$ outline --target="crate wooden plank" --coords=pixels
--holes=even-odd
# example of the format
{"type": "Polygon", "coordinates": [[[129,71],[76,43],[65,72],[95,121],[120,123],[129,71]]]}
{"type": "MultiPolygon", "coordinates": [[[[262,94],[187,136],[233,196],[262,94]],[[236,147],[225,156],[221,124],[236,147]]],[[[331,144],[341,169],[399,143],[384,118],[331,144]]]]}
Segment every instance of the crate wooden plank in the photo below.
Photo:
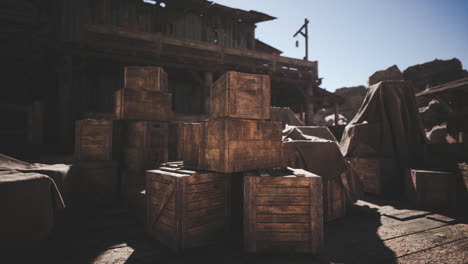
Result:
{"type": "Polygon", "coordinates": [[[409,199],[417,206],[424,209],[428,209],[445,211],[450,210],[455,210],[457,206],[457,174],[450,172],[422,170],[418,170],[412,169],[409,173],[409,179],[407,179],[406,192],[409,199]]]}
{"type": "MultiPolygon", "coordinates": [[[[320,177],[305,171],[302,177],[292,177],[286,173],[282,176],[263,176],[252,174],[244,177],[244,242],[245,250],[249,252],[266,251],[279,251],[319,253],[323,245],[323,215],[322,192],[322,181],[320,177]],[[293,188],[289,186],[304,186],[307,179],[308,183],[306,187],[293,188]],[[281,179],[285,180],[286,184],[281,187],[281,179]],[[293,179],[298,179],[298,184],[291,183],[293,179]],[[295,247],[291,247],[289,243],[293,243],[295,247]]],[[[269,172],[268,175],[277,175],[269,172]]]]}
{"type": "Polygon", "coordinates": [[[185,166],[190,167],[197,168],[199,164],[200,153],[201,149],[202,131],[202,124],[198,123],[185,123],[181,125],[181,134],[180,132],[181,141],[182,157],[185,166]]]}
{"type": "Polygon", "coordinates": [[[232,72],[227,72],[211,86],[210,101],[210,114],[211,118],[228,117],[237,118],[260,119],[270,119],[270,92],[270,80],[268,75],[260,75],[232,72]]]}
{"type": "Polygon", "coordinates": [[[184,174],[177,170],[171,172],[162,170],[150,170],[146,172],[147,200],[147,230],[151,235],[176,251],[182,251],[187,248],[205,246],[213,242],[214,239],[223,239],[229,225],[228,214],[230,210],[229,196],[226,195],[226,190],[229,189],[230,180],[230,175],[208,172],[194,170],[192,174],[184,174]],[[151,227],[152,222],[162,223],[166,228],[170,227],[174,229],[172,236],[172,240],[159,239],[159,231],[151,227]],[[172,218],[172,223],[166,222],[172,218]]]}
{"type": "Polygon", "coordinates": [[[86,120],[78,120],[75,124],[75,158],[78,160],[100,160],[104,161],[113,159],[112,158],[113,125],[111,120],[98,120],[88,119],[86,120]]]}
{"type": "Polygon", "coordinates": [[[126,66],[124,72],[125,77],[124,82],[124,87],[128,89],[145,90],[152,91],[167,92],[167,74],[161,67],[147,66],[126,66]]]}
{"type": "Polygon", "coordinates": [[[202,142],[200,150],[199,167],[206,170],[228,173],[246,171],[254,169],[282,167],[282,145],[281,124],[279,123],[255,120],[222,118],[202,122],[202,142]]]}
{"type": "Polygon", "coordinates": [[[347,158],[351,163],[353,169],[360,179],[363,187],[364,192],[380,195],[393,191],[388,188],[392,186],[385,183],[389,183],[393,179],[397,173],[396,165],[395,161],[391,159],[377,158],[347,158]],[[385,189],[386,185],[387,189],[385,189]]]}
{"type": "Polygon", "coordinates": [[[114,97],[115,101],[114,108],[115,116],[117,120],[137,120],[160,121],[169,121],[172,115],[171,105],[172,99],[172,95],[166,93],[141,90],[123,89],[115,91],[114,97]]]}

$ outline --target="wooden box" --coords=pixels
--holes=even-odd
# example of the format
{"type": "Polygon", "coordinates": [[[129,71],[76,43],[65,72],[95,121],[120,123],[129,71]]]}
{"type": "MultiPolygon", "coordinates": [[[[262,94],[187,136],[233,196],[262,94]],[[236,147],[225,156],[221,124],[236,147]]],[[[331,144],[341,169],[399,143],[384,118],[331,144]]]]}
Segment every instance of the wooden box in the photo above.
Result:
{"type": "Polygon", "coordinates": [[[145,171],[158,168],[160,164],[168,160],[168,148],[125,148],[123,151],[123,160],[122,165],[124,172],[122,180],[123,190],[132,190],[139,187],[143,186],[145,182],[145,171]]]}
{"type": "Polygon", "coordinates": [[[209,172],[191,171],[174,168],[169,168],[172,172],[162,170],[156,170],[146,171],[146,204],[147,212],[146,229],[151,236],[175,251],[182,251],[187,248],[200,247],[224,242],[229,226],[230,207],[229,202],[229,174],[224,174],[209,172]]]}
{"type": "Polygon", "coordinates": [[[201,147],[199,167],[206,170],[228,173],[245,171],[255,169],[282,167],[283,163],[282,158],[282,134],[281,123],[253,120],[225,118],[220,118],[202,123],[202,145],[201,147]]]}
{"type": "Polygon", "coordinates": [[[72,180],[72,203],[81,205],[81,204],[93,206],[94,205],[109,205],[116,201],[118,192],[119,176],[118,177],[117,165],[115,161],[80,161],[74,164],[73,164],[70,170],[70,176],[72,180]]]}
{"type": "Polygon", "coordinates": [[[457,178],[455,173],[449,172],[410,169],[408,177],[408,181],[406,187],[406,193],[408,198],[417,206],[424,209],[430,209],[446,211],[456,209],[457,203],[457,178]]]}
{"type": "Polygon", "coordinates": [[[211,86],[210,109],[210,114],[211,118],[225,117],[255,119],[270,119],[270,80],[269,76],[234,72],[227,72],[211,86]]]}
{"type": "Polygon", "coordinates": [[[202,123],[183,123],[181,129],[181,139],[182,159],[184,162],[184,166],[190,167],[197,168],[199,164],[201,143],[202,137],[202,123]]]}
{"type": "Polygon", "coordinates": [[[325,223],[331,221],[344,217],[346,215],[347,201],[345,190],[342,181],[341,177],[323,177],[323,202],[324,210],[323,214],[325,223]]]}
{"type": "Polygon", "coordinates": [[[244,176],[244,247],[247,252],[264,252],[291,251],[296,252],[319,253],[323,244],[323,228],[322,179],[314,174],[302,170],[301,177],[296,176],[292,173],[281,176],[268,176],[264,177],[254,176],[244,176]]]}
{"type": "Polygon", "coordinates": [[[125,68],[125,80],[124,87],[128,89],[145,90],[152,91],[167,92],[167,75],[165,71],[161,67],[147,66],[130,66],[125,68]]]}
{"type": "Polygon", "coordinates": [[[182,151],[181,136],[181,132],[183,123],[177,122],[175,123],[170,123],[169,126],[169,135],[168,139],[169,143],[169,160],[172,161],[177,161],[182,160],[182,151]]]}
{"type": "Polygon", "coordinates": [[[119,141],[114,145],[120,144],[121,148],[161,148],[168,149],[169,133],[169,127],[168,123],[164,122],[148,121],[115,121],[115,141],[119,141]]]}
{"type": "Polygon", "coordinates": [[[353,170],[358,176],[361,181],[363,187],[363,191],[367,193],[375,194],[380,195],[391,192],[392,180],[400,178],[397,170],[395,161],[391,159],[367,158],[348,158],[351,164],[353,170]]]}
{"type": "Polygon", "coordinates": [[[124,89],[120,89],[115,92],[115,103],[114,107],[116,120],[137,120],[160,121],[169,121],[171,117],[172,113],[171,107],[172,103],[172,95],[167,93],[142,90],[124,89]]]}
{"type": "Polygon", "coordinates": [[[75,124],[75,158],[78,160],[112,160],[112,145],[113,125],[112,120],[98,120],[88,119],[86,120],[78,120],[75,124]]]}

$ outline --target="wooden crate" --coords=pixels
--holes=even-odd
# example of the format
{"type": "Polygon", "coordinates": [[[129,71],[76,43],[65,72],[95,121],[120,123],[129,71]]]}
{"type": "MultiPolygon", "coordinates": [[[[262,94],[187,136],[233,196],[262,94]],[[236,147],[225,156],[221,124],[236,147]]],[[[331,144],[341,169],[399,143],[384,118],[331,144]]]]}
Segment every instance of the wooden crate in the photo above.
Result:
{"type": "Polygon", "coordinates": [[[210,109],[210,114],[211,118],[226,117],[256,119],[270,119],[270,80],[269,76],[234,72],[227,72],[211,86],[210,109]]]}
{"type": "Polygon", "coordinates": [[[172,103],[172,95],[167,93],[142,90],[124,89],[120,89],[115,92],[115,104],[114,106],[115,116],[117,120],[137,120],[160,121],[169,121],[172,115],[171,105],[172,103]]]}
{"type": "Polygon", "coordinates": [[[202,143],[200,157],[199,168],[207,170],[228,173],[245,171],[255,169],[282,167],[283,163],[282,158],[282,134],[281,123],[253,120],[225,118],[220,118],[202,123],[202,143]]]}
{"type": "Polygon", "coordinates": [[[78,120],[75,124],[75,159],[80,160],[112,160],[112,146],[113,124],[111,120],[98,120],[88,119],[86,120],[78,120]]]}
{"type": "Polygon", "coordinates": [[[254,176],[244,176],[244,247],[247,252],[260,252],[265,251],[272,252],[283,251],[304,252],[318,254],[323,246],[323,224],[322,181],[320,177],[300,169],[302,177],[295,176],[292,172],[283,176],[268,176],[264,177],[254,176]]]}
{"type": "Polygon", "coordinates": [[[162,170],[152,170],[146,172],[146,204],[147,212],[146,229],[151,236],[175,251],[182,251],[188,248],[201,247],[216,244],[223,242],[229,229],[230,206],[229,201],[229,174],[185,170],[177,168],[171,172],[162,170]]]}
{"type": "Polygon", "coordinates": [[[115,145],[119,144],[121,148],[168,148],[169,134],[169,127],[168,123],[164,122],[150,121],[127,121],[121,120],[115,122],[114,137],[115,145]]]}
{"type": "Polygon", "coordinates": [[[123,153],[123,157],[122,166],[124,173],[122,177],[122,184],[123,190],[133,190],[144,185],[145,181],[145,171],[158,168],[160,164],[168,160],[168,148],[124,148],[123,153]]]}
{"type": "Polygon", "coordinates": [[[345,190],[342,181],[341,177],[323,177],[323,201],[324,211],[323,213],[324,217],[324,221],[327,222],[341,218],[345,216],[346,214],[347,200],[345,190]]]}
{"type": "Polygon", "coordinates": [[[375,158],[347,158],[351,163],[352,169],[358,176],[361,181],[363,187],[363,191],[367,193],[375,194],[380,195],[391,192],[391,185],[385,185],[392,182],[392,179],[398,178],[398,173],[395,161],[391,159],[375,158]]]}
{"type": "Polygon", "coordinates": [[[199,166],[200,152],[202,136],[202,123],[183,123],[181,129],[181,140],[182,158],[185,166],[190,167],[196,168],[199,166]]]}
{"type": "Polygon", "coordinates": [[[147,66],[130,66],[125,68],[125,80],[124,87],[128,89],[145,90],[151,91],[166,92],[168,87],[167,80],[167,74],[161,67],[147,66]]]}
{"type": "Polygon", "coordinates": [[[468,163],[459,163],[458,166],[459,170],[463,180],[464,186],[465,184],[465,189],[468,190],[468,163]]]}
{"type": "Polygon", "coordinates": [[[118,190],[119,178],[117,168],[117,163],[114,161],[80,161],[74,164],[73,164],[70,170],[70,176],[72,180],[72,204],[92,206],[95,205],[109,205],[116,201],[118,190]]]}
{"type": "Polygon", "coordinates": [[[440,210],[444,211],[456,209],[457,203],[457,177],[455,173],[438,171],[421,170],[411,169],[407,176],[409,177],[406,186],[406,194],[409,200],[413,202],[417,206],[424,209],[440,210]]]}
{"type": "Polygon", "coordinates": [[[169,123],[169,135],[168,139],[169,143],[168,142],[169,148],[169,160],[172,161],[177,161],[182,160],[182,151],[181,136],[182,124],[184,123],[177,122],[175,123],[169,123]]]}

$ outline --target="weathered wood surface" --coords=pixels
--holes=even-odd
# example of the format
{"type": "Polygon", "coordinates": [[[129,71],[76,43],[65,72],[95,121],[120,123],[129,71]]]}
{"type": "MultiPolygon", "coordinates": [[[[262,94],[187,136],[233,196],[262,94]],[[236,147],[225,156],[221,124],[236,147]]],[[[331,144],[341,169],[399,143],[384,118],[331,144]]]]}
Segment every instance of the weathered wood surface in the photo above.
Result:
{"type": "Polygon", "coordinates": [[[124,148],[123,151],[122,168],[125,173],[123,174],[122,183],[124,189],[132,189],[136,187],[143,187],[145,180],[145,171],[158,168],[160,164],[168,159],[168,155],[167,148],[144,148],[124,148]]]}
{"type": "Polygon", "coordinates": [[[75,124],[75,158],[78,160],[100,160],[104,161],[113,159],[112,158],[113,124],[111,120],[77,120],[75,124]]]}
{"type": "Polygon", "coordinates": [[[318,253],[322,250],[323,238],[322,179],[318,176],[309,173],[305,176],[297,177],[293,175],[277,176],[244,176],[244,247],[247,252],[270,252],[281,251],[318,253]]]}
{"type": "Polygon", "coordinates": [[[172,115],[171,105],[172,99],[172,95],[167,93],[142,90],[124,89],[120,89],[115,92],[114,97],[115,102],[114,106],[115,116],[117,120],[137,120],[160,121],[169,121],[172,115]]]}
{"type": "Polygon", "coordinates": [[[172,161],[178,161],[182,160],[182,145],[181,136],[182,124],[184,123],[177,122],[175,123],[169,123],[169,135],[168,139],[169,143],[169,160],[172,161]]]}
{"type": "Polygon", "coordinates": [[[163,170],[151,170],[146,172],[147,217],[146,228],[150,235],[175,251],[183,251],[188,248],[201,247],[217,242],[224,242],[226,233],[229,229],[230,203],[230,175],[220,173],[184,170],[180,164],[179,169],[171,172],[163,170]]]}
{"type": "Polygon", "coordinates": [[[163,92],[167,92],[168,82],[167,74],[161,67],[147,66],[127,66],[124,71],[125,77],[124,88],[130,89],[143,90],[163,92]]]}
{"type": "Polygon", "coordinates": [[[323,178],[323,193],[324,221],[329,222],[343,217],[346,215],[347,203],[345,190],[342,182],[341,177],[336,177],[334,178],[323,178]]]}
{"type": "Polygon", "coordinates": [[[184,123],[181,127],[181,140],[182,158],[184,162],[184,166],[197,168],[199,165],[201,152],[202,136],[202,123],[184,123]]]}
{"type": "Polygon", "coordinates": [[[70,171],[70,175],[72,182],[72,200],[73,204],[89,204],[89,206],[98,205],[109,205],[116,201],[118,190],[119,178],[117,168],[117,163],[114,161],[79,161],[72,165],[70,171]]]}
{"type": "Polygon", "coordinates": [[[417,206],[421,208],[439,210],[454,210],[457,206],[457,176],[451,172],[420,170],[411,169],[408,173],[408,177],[406,187],[406,193],[409,199],[417,206]]]}
{"type": "Polygon", "coordinates": [[[389,179],[397,177],[397,171],[395,161],[391,159],[377,158],[348,158],[354,171],[360,179],[363,187],[364,192],[381,195],[392,191],[390,190],[386,190],[386,185],[385,183],[389,181],[389,179]]]}
{"type": "Polygon", "coordinates": [[[169,127],[168,123],[164,122],[150,121],[132,121],[120,120],[115,122],[115,127],[114,132],[116,143],[120,144],[120,147],[151,148],[168,148],[169,134],[169,127]]]}
{"type": "Polygon", "coordinates": [[[258,119],[262,120],[269,119],[270,115],[270,79],[268,75],[261,75],[232,72],[227,72],[211,86],[210,101],[210,114],[211,118],[228,117],[237,118],[258,119]]]}
{"type": "Polygon", "coordinates": [[[279,123],[255,120],[224,118],[219,118],[202,123],[202,134],[201,155],[199,165],[201,169],[226,173],[246,171],[248,170],[281,167],[283,166],[282,155],[282,145],[281,124],[279,123]]]}

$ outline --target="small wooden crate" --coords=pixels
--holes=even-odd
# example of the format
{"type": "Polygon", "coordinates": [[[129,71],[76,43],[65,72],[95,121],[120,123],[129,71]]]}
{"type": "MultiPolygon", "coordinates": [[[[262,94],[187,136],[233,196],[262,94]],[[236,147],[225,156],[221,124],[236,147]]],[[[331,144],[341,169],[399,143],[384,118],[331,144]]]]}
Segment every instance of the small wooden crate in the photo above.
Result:
{"type": "Polygon", "coordinates": [[[291,173],[280,176],[268,176],[264,177],[254,176],[244,176],[244,247],[247,252],[260,252],[265,251],[270,252],[283,251],[304,252],[318,254],[323,246],[323,216],[322,193],[322,179],[318,176],[302,170],[298,170],[303,176],[299,177],[291,173]]]}
{"type": "Polygon", "coordinates": [[[256,120],[223,118],[210,120],[203,123],[202,132],[202,145],[201,147],[199,167],[206,170],[228,173],[245,171],[255,169],[274,168],[283,166],[282,155],[282,132],[281,123],[271,122],[256,120]]]}
{"type": "Polygon", "coordinates": [[[229,201],[229,174],[185,170],[178,168],[170,168],[146,171],[146,204],[147,212],[146,229],[151,236],[175,251],[182,251],[188,248],[200,247],[223,242],[229,229],[230,206],[229,201]]]}
{"type": "Polygon", "coordinates": [[[112,159],[112,145],[113,125],[111,120],[98,120],[89,119],[85,120],[78,120],[75,124],[75,159],[80,160],[100,160],[104,161],[112,159]]]}
{"type": "Polygon", "coordinates": [[[172,115],[171,104],[172,106],[172,95],[167,93],[142,90],[124,89],[120,89],[115,92],[115,104],[114,106],[115,116],[117,120],[137,120],[160,121],[169,121],[172,115]]]}
{"type": "Polygon", "coordinates": [[[147,66],[130,66],[125,68],[125,80],[124,87],[128,89],[144,90],[153,91],[163,92],[167,92],[167,74],[161,67],[147,66]]]}
{"type": "Polygon", "coordinates": [[[445,211],[457,209],[457,178],[455,173],[449,172],[418,170],[413,169],[409,171],[409,176],[406,188],[406,192],[408,199],[414,203],[417,206],[424,209],[432,209],[445,211]]]}
{"type": "Polygon", "coordinates": [[[197,168],[199,164],[201,146],[202,134],[202,123],[183,123],[181,129],[181,138],[182,158],[184,162],[184,166],[190,167],[197,168]]]}
{"type": "Polygon", "coordinates": [[[92,206],[95,205],[109,205],[116,201],[118,190],[118,185],[119,181],[117,169],[117,165],[115,161],[80,161],[74,164],[73,164],[70,170],[70,176],[72,180],[72,203],[80,205],[84,204],[92,206]]]}
{"type": "Polygon", "coordinates": [[[211,118],[226,117],[254,119],[270,119],[270,79],[268,75],[261,75],[232,72],[227,72],[211,86],[210,109],[210,114],[211,118]]]}
{"type": "Polygon", "coordinates": [[[395,161],[391,159],[367,158],[348,158],[351,164],[353,170],[358,176],[361,181],[363,187],[363,191],[368,193],[380,195],[391,192],[391,186],[392,179],[398,179],[398,174],[395,161]]]}

